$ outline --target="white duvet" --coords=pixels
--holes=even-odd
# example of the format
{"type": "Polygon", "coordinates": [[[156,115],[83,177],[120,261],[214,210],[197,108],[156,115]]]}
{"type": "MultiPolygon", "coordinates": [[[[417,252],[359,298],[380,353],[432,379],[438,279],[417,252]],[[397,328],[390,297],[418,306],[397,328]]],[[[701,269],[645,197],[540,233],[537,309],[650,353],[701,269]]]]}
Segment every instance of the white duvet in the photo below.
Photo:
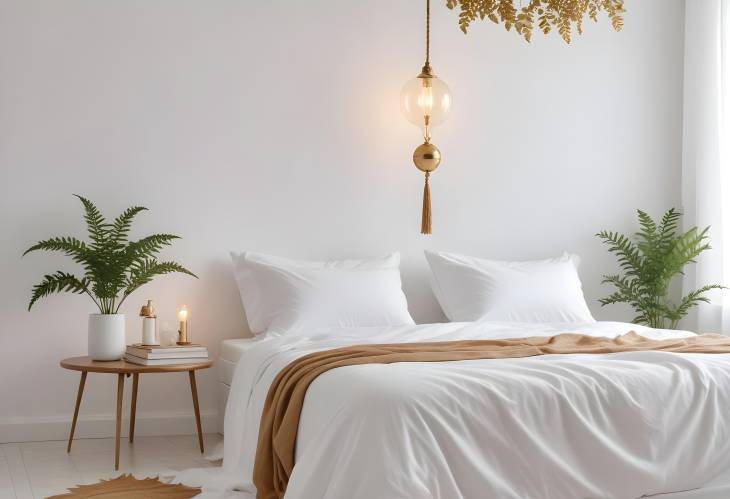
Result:
{"type": "MultiPolygon", "coordinates": [[[[331,370],[314,381],[308,390],[301,417],[294,470],[285,499],[507,499],[634,498],[652,494],[686,491],[703,487],[703,491],[666,495],[670,497],[730,498],[730,488],[711,488],[730,467],[730,355],[678,354],[659,352],[634,352],[603,355],[551,355],[532,358],[352,366],[331,370]]],[[[225,446],[223,468],[214,476],[181,475],[181,481],[202,483],[210,492],[201,497],[223,497],[216,491],[234,489],[256,495],[251,480],[262,407],[273,378],[287,364],[306,353],[355,344],[547,336],[565,332],[611,337],[631,331],[658,339],[693,333],[657,330],[621,323],[534,325],[490,322],[437,324],[383,329],[332,330],[306,336],[269,336],[242,357],[236,369],[225,418],[225,446]]]]}

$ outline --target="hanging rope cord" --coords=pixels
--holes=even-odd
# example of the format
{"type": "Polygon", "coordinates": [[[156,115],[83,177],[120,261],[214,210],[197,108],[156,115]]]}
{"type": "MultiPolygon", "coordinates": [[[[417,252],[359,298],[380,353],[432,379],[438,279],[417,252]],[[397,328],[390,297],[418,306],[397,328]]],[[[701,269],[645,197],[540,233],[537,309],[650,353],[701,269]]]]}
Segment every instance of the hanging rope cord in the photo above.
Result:
{"type": "Polygon", "coordinates": [[[430,0],[427,0],[426,3],[426,64],[428,65],[430,62],[430,0]]]}
{"type": "MultiPolygon", "coordinates": [[[[431,171],[425,171],[425,178],[423,194],[421,230],[421,234],[432,234],[432,228],[431,199],[429,180],[431,171]]],[[[430,64],[430,0],[426,0],[426,59],[424,67],[424,72],[431,73],[430,64]]],[[[425,120],[424,137],[425,143],[430,143],[430,138],[429,123],[428,116],[424,116],[425,120]]]]}

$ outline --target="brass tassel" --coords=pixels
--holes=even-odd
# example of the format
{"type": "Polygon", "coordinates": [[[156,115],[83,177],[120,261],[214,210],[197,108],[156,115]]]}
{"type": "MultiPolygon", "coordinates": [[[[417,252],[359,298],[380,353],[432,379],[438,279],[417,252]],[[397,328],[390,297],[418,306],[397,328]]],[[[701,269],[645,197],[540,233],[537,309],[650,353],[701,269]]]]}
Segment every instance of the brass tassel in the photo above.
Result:
{"type": "Polygon", "coordinates": [[[431,234],[432,232],[431,200],[429,182],[430,172],[426,171],[425,174],[425,181],[423,195],[423,204],[422,213],[421,232],[423,234],[431,234]]]}

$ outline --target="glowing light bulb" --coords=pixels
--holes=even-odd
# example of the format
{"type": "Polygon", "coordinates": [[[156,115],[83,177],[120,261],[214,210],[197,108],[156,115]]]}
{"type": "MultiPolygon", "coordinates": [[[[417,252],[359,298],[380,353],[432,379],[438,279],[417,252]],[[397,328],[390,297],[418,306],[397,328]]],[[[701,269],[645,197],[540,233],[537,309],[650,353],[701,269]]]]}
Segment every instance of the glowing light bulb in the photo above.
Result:
{"type": "Polygon", "coordinates": [[[447,84],[442,80],[434,76],[420,76],[406,83],[401,92],[401,108],[404,115],[411,123],[422,128],[439,125],[445,121],[448,116],[452,103],[451,93],[447,84]]]}

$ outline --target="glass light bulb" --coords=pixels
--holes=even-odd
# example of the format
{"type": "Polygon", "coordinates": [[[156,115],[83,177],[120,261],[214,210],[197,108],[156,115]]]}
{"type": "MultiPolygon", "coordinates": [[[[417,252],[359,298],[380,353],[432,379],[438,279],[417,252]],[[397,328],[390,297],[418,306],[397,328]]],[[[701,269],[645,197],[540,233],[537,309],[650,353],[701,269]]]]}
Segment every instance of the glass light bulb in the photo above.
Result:
{"type": "Polygon", "coordinates": [[[442,80],[434,76],[416,78],[406,83],[401,92],[401,108],[404,115],[411,123],[422,128],[426,125],[433,126],[443,123],[446,119],[451,108],[452,100],[448,85],[442,80]]]}

